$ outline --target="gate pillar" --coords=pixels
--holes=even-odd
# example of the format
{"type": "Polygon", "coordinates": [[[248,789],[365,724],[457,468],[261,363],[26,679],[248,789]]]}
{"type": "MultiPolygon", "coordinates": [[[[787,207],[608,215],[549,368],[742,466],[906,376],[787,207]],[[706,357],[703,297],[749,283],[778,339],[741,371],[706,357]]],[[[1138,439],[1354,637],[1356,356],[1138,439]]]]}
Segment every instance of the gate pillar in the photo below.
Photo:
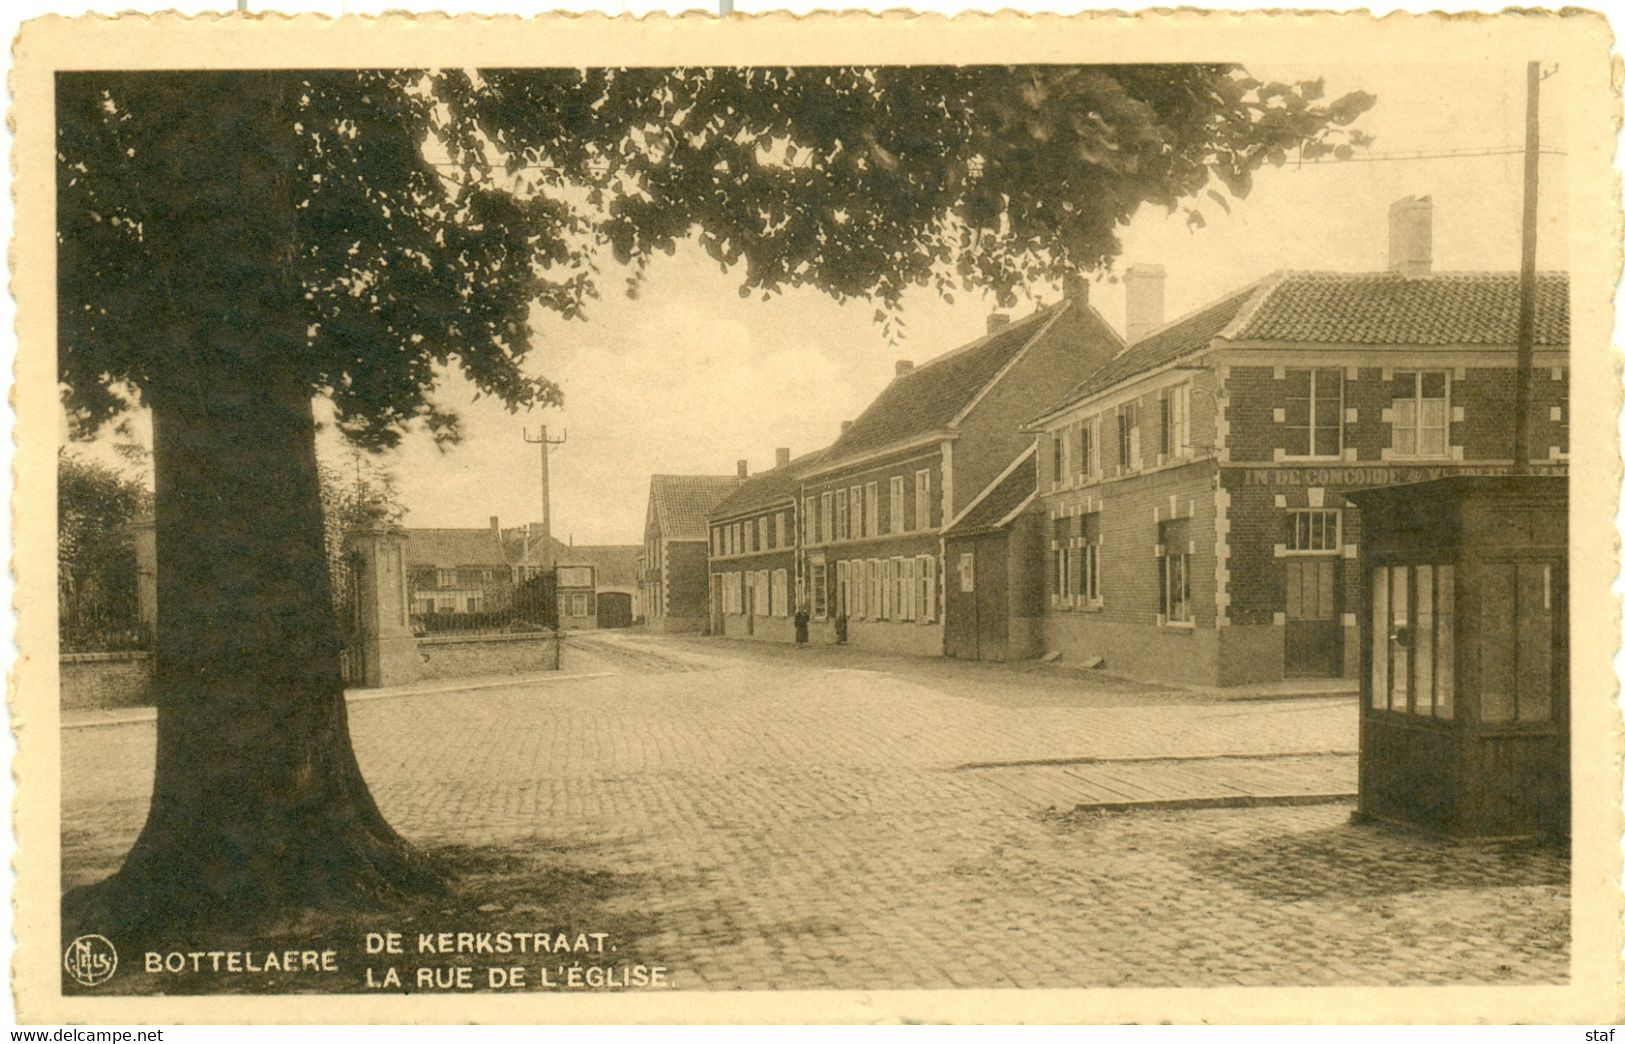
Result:
{"type": "Polygon", "coordinates": [[[360,527],[345,534],[345,548],[353,567],[353,627],[352,654],[359,671],[354,683],[362,687],[383,687],[409,683],[419,678],[421,661],[410,625],[410,603],[406,563],[406,534],[396,527],[360,527]]]}
{"type": "Polygon", "coordinates": [[[134,548],[137,572],[137,597],[139,622],[149,641],[156,635],[157,614],[156,583],[157,561],[155,523],[154,518],[149,516],[136,519],[130,526],[134,548]]]}

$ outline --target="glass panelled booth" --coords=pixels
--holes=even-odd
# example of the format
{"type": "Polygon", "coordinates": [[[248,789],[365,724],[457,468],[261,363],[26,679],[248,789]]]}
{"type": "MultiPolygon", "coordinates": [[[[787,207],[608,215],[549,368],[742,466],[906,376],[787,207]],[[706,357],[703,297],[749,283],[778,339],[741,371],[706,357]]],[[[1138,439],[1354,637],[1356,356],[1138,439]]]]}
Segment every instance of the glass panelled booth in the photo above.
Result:
{"type": "Polygon", "coordinates": [[[1489,837],[1569,834],[1567,550],[1567,478],[1559,476],[1455,476],[1425,482],[1363,490],[1349,495],[1360,510],[1363,613],[1358,817],[1419,825],[1454,836],[1489,837]]]}

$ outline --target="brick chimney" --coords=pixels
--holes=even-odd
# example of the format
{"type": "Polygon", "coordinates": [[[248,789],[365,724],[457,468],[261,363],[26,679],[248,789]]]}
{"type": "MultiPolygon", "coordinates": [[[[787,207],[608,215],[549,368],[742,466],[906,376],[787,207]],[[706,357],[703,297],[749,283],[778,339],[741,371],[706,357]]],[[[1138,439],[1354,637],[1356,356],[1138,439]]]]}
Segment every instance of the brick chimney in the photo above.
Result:
{"type": "Polygon", "coordinates": [[[790,461],[791,455],[789,447],[780,447],[775,450],[775,468],[781,468],[787,466],[790,461]]]}
{"type": "Polygon", "coordinates": [[[987,334],[991,335],[1010,324],[1011,319],[1008,314],[997,312],[988,314],[986,325],[987,334]]]}
{"type": "Polygon", "coordinates": [[[748,477],[748,461],[744,459],[737,460],[737,475],[739,479],[744,479],[748,477]]]}
{"type": "Polygon", "coordinates": [[[900,377],[904,376],[912,372],[914,368],[914,363],[910,360],[897,360],[895,366],[895,376],[900,377]]]}
{"type": "Polygon", "coordinates": [[[1432,253],[1432,215],[1433,205],[1430,196],[1414,197],[1408,196],[1394,202],[1389,208],[1389,245],[1388,270],[1399,273],[1408,278],[1423,276],[1431,273],[1432,253]]]}
{"type": "Polygon", "coordinates": [[[1089,289],[1088,283],[1082,274],[1074,272],[1066,274],[1061,280],[1062,296],[1064,300],[1081,303],[1088,303],[1089,289]]]}
{"type": "Polygon", "coordinates": [[[1128,344],[1136,343],[1148,333],[1164,324],[1166,272],[1162,265],[1134,264],[1125,271],[1126,311],[1125,336],[1128,344]]]}

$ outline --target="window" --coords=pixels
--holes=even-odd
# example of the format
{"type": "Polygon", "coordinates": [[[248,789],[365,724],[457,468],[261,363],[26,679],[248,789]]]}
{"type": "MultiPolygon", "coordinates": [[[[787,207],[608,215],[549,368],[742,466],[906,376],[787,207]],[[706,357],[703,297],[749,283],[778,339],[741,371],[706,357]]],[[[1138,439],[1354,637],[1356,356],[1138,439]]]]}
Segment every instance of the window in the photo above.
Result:
{"type": "MultiPolygon", "coordinates": [[[[815,562],[811,564],[812,608],[812,614],[816,619],[827,619],[828,612],[826,582],[826,565],[822,562],[815,562]]],[[[827,503],[828,494],[824,494],[827,503]]]]}
{"type": "Polygon", "coordinates": [[[1284,409],[1284,454],[1289,457],[1340,457],[1342,452],[1343,373],[1340,369],[1325,368],[1312,370],[1286,370],[1284,409]]]}
{"type": "Polygon", "coordinates": [[[1121,471],[1128,471],[1136,468],[1140,459],[1140,448],[1137,409],[1136,404],[1125,404],[1117,410],[1118,444],[1118,466],[1121,471]]]}
{"type": "Polygon", "coordinates": [[[1448,380],[1445,372],[1395,372],[1394,377],[1392,412],[1392,453],[1399,457],[1444,457],[1448,455],[1448,380]]]}
{"type": "Polygon", "coordinates": [[[848,561],[843,560],[836,563],[836,591],[835,614],[838,618],[844,616],[850,616],[852,612],[850,565],[848,561]]]}
{"type": "Polygon", "coordinates": [[[476,595],[467,596],[466,603],[466,611],[470,613],[476,613],[482,611],[482,596],[476,595]]]}
{"type": "Polygon", "coordinates": [[[1096,605],[1101,604],[1099,567],[1098,514],[1085,517],[1084,535],[1081,539],[1080,555],[1076,569],[1078,588],[1078,596],[1085,604],[1096,605]],[[1094,527],[1088,523],[1095,523],[1094,527]]]}
{"type": "Polygon", "coordinates": [[[820,495],[820,526],[819,539],[824,542],[828,542],[834,538],[834,518],[832,498],[832,494],[826,491],[820,495]]]}
{"type": "Polygon", "coordinates": [[[1288,510],[1283,519],[1283,548],[1290,553],[1333,553],[1340,550],[1339,537],[1340,512],[1334,509],[1288,510]]]}
{"type": "Polygon", "coordinates": [[[558,568],[558,577],[557,582],[559,587],[594,587],[593,570],[591,566],[564,566],[558,568]]]}
{"type": "Polygon", "coordinates": [[[900,533],[905,531],[905,507],[904,476],[892,476],[889,481],[889,508],[888,531],[892,533],[900,533]]]}
{"type": "Polygon", "coordinates": [[[922,623],[934,622],[936,618],[936,559],[928,554],[916,557],[914,566],[918,609],[916,617],[922,623]]]}
{"type": "Polygon", "coordinates": [[[1165,459],[1172,460],[1187,455],[1190,449],[1189,438],[1189,401],[1190,387],[1188,383],[1183,383],[1165,392],[1161,400],[1161,451],[1165,459]]]}
{"type": "Polygon", "coordinates": [[[1163,622],[1173,624],[1188,624],[1192,622],[1190,599],[1190,586],[1189,523],[1187,519],[1163,523],[1159,532],[1162,548],[1162,568],[1160,572],[1160,612],[1163,622]]]}
{"type": "Polygon", "coordinates": [[[914,584],[914,559],[898,557],[891,560],[894,588],[893,604],[895,609],[895,618],[902,621],[912,621],[915,617],[915,606],[916,592],[914,584]]]}
{"type": "Polygon", "coordinates": [[[436,587],[441,588],[450,588],[456,586],[456,574],[454,569],[436,569],[435,573],[436,577],[436,587]]]}
{"type": "Polygon", "coordinates": [[[1052,486],[1062,486],[1065,477],[1064,458],[1064,432],[1056,432],[1051,434],[1050,440],[1052,461],[1052,486]]]}
{"type": "MultiPolygon", "coordinates": [[[[1374,709],[1445,719],[1453,718],[1455,649],[1454,565],[1425,563],[1412,566],[1377,566],[1370,571],[1372,625],[1366,629],[1371,645],[1371,702],[1374,709]]],[[[1507,633],[1522,626],[1524,607],[1507,600],[1504,611],[1485,613],[1480,653],[1484,720],[1507,720],[1510,715],[1497,713],[1497,705],[1517,713],[1512,701],[1499,699],[1503,691],[1495,664],[1511,662],[1510,646],[1516,641],[1507,633]]],[[[1530,567],[1520,564],[1501,567],[1502,576],[1512,576],[1530,567]]],[[[1486,574],[1492,587],[1496,579],[1486,574]]]]}
{"type": "Polygon", "coordinates": [[[581,593],[571,595],[570,611],[570,615],[576,617],[585,617],[588,612],[588,595],[581,593]]]}
{"type": "Polygon", "coordinates": [[[959,587],[960,592],[966,593],[975,592],[975,560],[973,552],[960,553],[958,561],[959,587]]]}
{"type": "Polygon", "coordinates": [[[864,563],[866,586],[866,597],[865,604],[866,616],[871,619],[883,619],[882,609],[883,605],[881,573],[879,560],[871,559],[864,563]]]}
{"type": "Polygon", "coordinates": [[[863,536],[863,523],[864,519],[863,504],[863,487],[854,485],[850,490],[849,504],[850,514],[848,532],[851,539],[857,539],[863,536]]]}
{"type": "Polygon", "coordinates": [[[788,525],[787,511],[774,514],[774,534],[775,546],[782,548],[787,545],[788,525]]]}
{"type": "Polygon", "coordinates": [[[867,588],[868,584],[864,560],[855,560],[850,563],[850,597],[849,616],[860,619],[865,617],[867,588]]]}
{"type": "Polygon", "coordinates": [[[721,555],[721,542],[720,529],[717,527],[712,527],[711,532],[711,552],[712,556],[716,557],[721,555]]]}
{"type": "Polygon", "coordinates": [[[834,535],[836,540],[846,540],[849,536],[850,517],[848,503],[848,494],[845,489],[835,491],[834,497],[835,525],[834,535]]]}
{"type": "Polygon", "coordinates": [[[774,571],[772,575],[772,615],[780,617],[786,617],[790,615],[789,597],[789,585],[788,570],[780,568],[774,571]]]}
{"type": "Polygon", "coordinates": [[[1097,470],[1094,458],[1094,426],[1095,422],[1093,418],[1079,424],[1079,446],[1076,464],[1079,474],[1086,479],[1094,475],[1097,470]]]}
{"type": "Polygon", "coordinates": [[[812,544],[816,541],[815,524],[815,511],[814,500],[811,496],[804,498],[802,517],[802,539],[804,544],[812,544]]]}
{"type": "Polygon", "coordinates": [[[1070,599],[1073,587],[1072,580],[1072,536],[1074,521],[1071,515],[1054,520],[1051,544],[1051,592],[1058,599],[1070,599]]]}
{"type": "Polygon", "coordinates": [[[892,568],[892,561],[888,559],[882,559],[877,561],[880,588],[879,611],[876,618],[884,620],[892,618],[896,610],[894,599],[892,568]]]}
{"type": "Polygon", "coordinates": [[[931,473],[927,468],[915,471],[915,482],[914,495],[915,505],[914,528],[918,530],[930,529],[932,525],[931,496],[931,473]]]}

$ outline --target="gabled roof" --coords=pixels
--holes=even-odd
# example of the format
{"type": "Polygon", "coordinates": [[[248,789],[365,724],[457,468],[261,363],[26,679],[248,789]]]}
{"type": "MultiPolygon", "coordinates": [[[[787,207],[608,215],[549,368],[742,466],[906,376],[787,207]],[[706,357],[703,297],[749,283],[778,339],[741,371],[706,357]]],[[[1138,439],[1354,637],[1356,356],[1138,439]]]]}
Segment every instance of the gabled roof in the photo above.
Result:
{"type": "Polygon", "coordinates": [[[638,557],[644,551],[640,545],[577,545],[564,548],[557,560],[560,565],[592,565],[595,569],[596,584],[632,584],[638,580],[638,557]]]}
{"type": "Polygon", "coordinates": [[[1058,305],[1044,307],[976,341],[924,363],[907,374],[895,378],[829,448],[826,460],[833,461],[896,444],[949,426],[993,379],[1054,320],[1073,304],[1065,301],[1058,305]]]}
{"type": "MultiPolygon", "coordinates": [[[[1393,272],[1349,274],[1290,271],[1279,276],[1228,339],[1372,345],[1516,345],[1519,275],[1511,272],[1448,272],[1409,277],[1393,272]]],[[[1535,344],[1562,347],[1569,344],[1568,274],[1543,272],[1536,279],[1535,344]]]]}
{"type": "MultiPolygon", "coordinates": [[[[1516,344],[1518,277],[1515,273],[1440,273],[1412,276],[1394,272],[1350,273],[1286,271],[1252,284],[1159,328],[1125,349],[1045,411],[1043,417],[1131,379],[1206,349],[1218,340],[1404,348],[1414,346],[1486,346],[1512,348],[1516,344]]],[[[1535,344],[1566,347],[1569,342],[1568,276],[1564,273],[1541,273],[1536,283],[1535,344]]]]}
{"type": "Polygon", "coordinates": [[[508,560],[502,544],[490,528],[406,528],[404,532],[407,536],[406,551],[408,567],[420,567],[455,568],[461,566],[490,567],[506,567],[508,560]]]}
{"type": "Polygon", "coordinates": [[[655,521],[664,539],[708,539],[708,516],[717,503],[734,491],[741,481],[737,476],[671,475],[651,475],[650,502],[655,521]]]}
{"type": "Polygon", "coordinates": [[[945,535],[965,535],[997,528],[1010,516],[1036,495],[1038,471],[1035,447],[1030,445],[1005,472],[995,479],[947,529],[945,535]]]}
{"type": "MultiPolygon", "coordinates": [[[[511,565],[545,565],[548,561],[538,527],[528,526],[504,531],[504,547],[511,565]]],[[[549,543],[552,549],[552,562],[557,563],[571,548],[556,537],[549,537],[549,543]]]]}
{"type": "Polygon", "coordinates": [[[828,452],[827,448],[807,453],[793,459],[785,467],[777,467],[751,477],[741,483],[725,498],[710,511],[710,518],[714,519],[744,514],[788,501],[793,502],[799,478],[824,459],[828,452]]]}

